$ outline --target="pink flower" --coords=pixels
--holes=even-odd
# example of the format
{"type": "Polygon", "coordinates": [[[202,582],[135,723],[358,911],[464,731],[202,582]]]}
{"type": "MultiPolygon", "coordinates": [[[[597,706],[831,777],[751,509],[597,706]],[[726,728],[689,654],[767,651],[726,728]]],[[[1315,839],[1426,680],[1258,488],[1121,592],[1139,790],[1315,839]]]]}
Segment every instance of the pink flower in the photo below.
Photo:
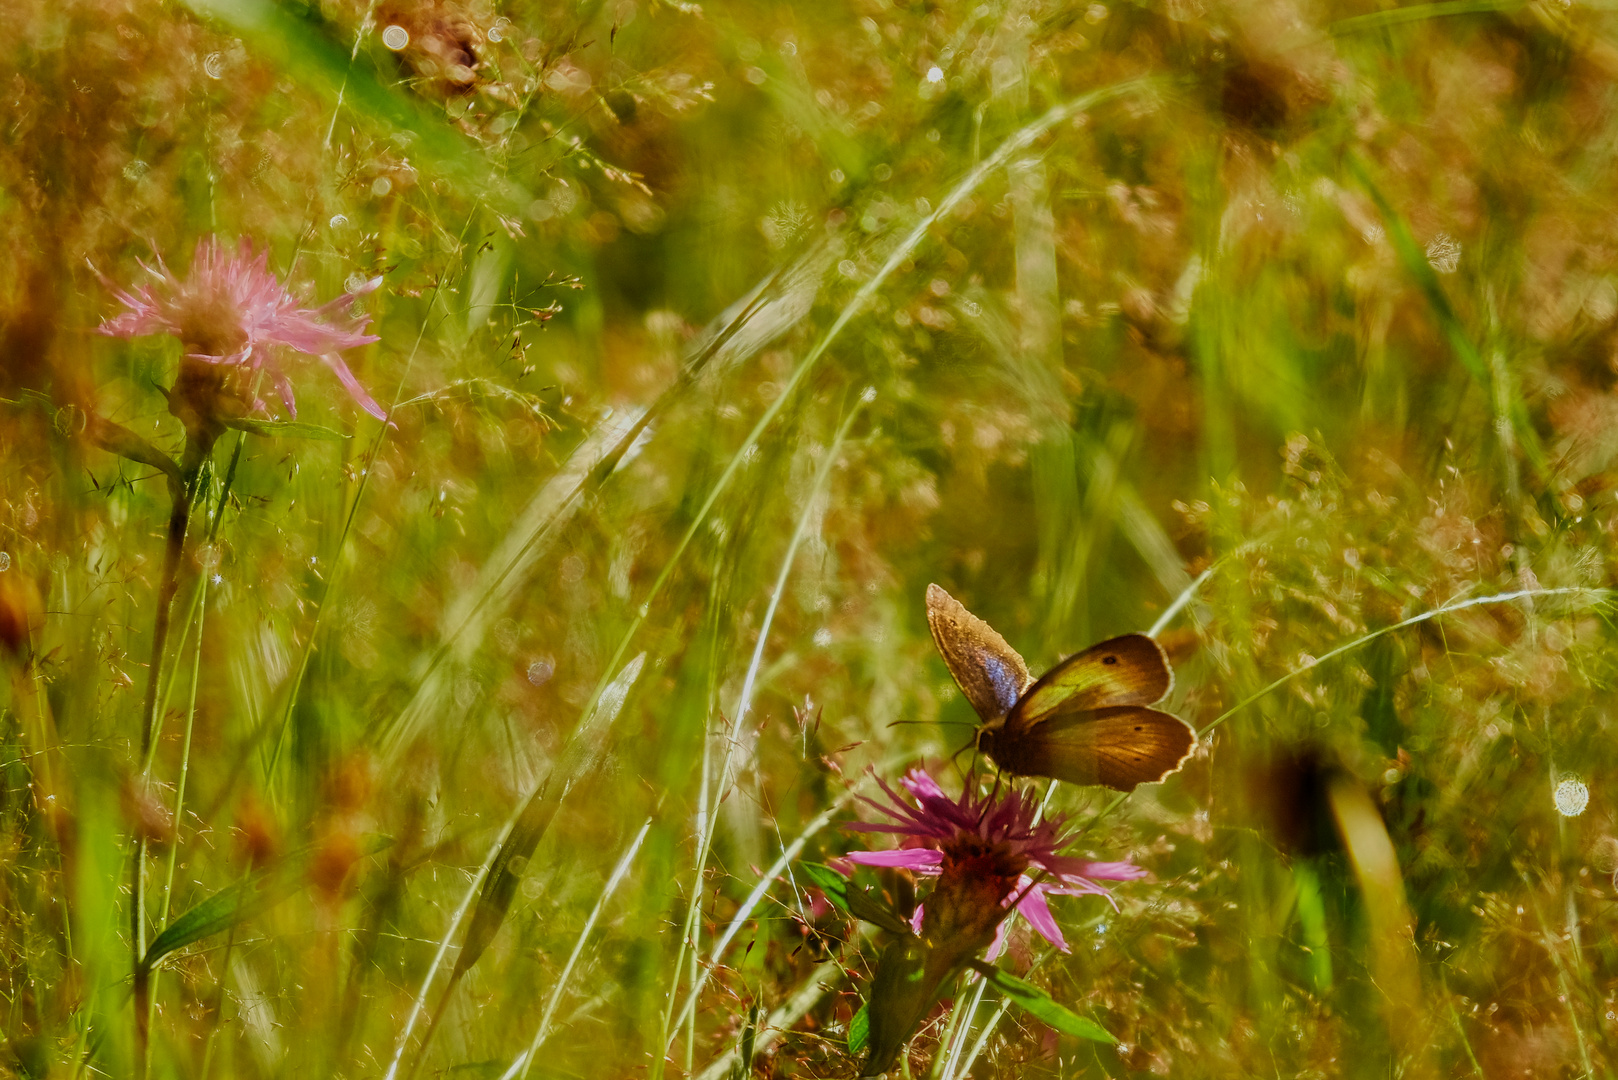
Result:
{"type": "MultiPolygon", "coordinates": [[[[1097,880],[1121,881],[1142,878],[1147,872],[1127,862],[1096,862],[1057,854],[1067,844],[1060,818],[1036,823],[1033,799],[1017,792],[977,797],[968,788],[956,799],[948,798],[928,774],[913,769],[901,781],[915,805],[879,780],[892,805],[864,799],[894,823],[858,823],[845,826],[851,830],[894,833],[903,837],[900,848],[884,851],[854,851],[845,858],[862,865],[905,868],[920,874],[958,880],[964,888],[939,889],[952,904],[983,902],[992,894],[1001,907],[1012,906],[1041,935],[1065,953],[1069,949],[1049,909],[1047,895],[1111,895],[1097,880]],[[1036,881],[1034,875],[1042,871],[1046,877],[1036,881]]],[[[1004,946],[1005,920],[995,915],[994,937],[986,958],[993,960],[1004,946]]],[[[956,913],[944,920],[951,925],[981,925],[981,920],[956,913]]],[[[920,935],[928,922],[919,906],[912,923],[920,935]]]]}
{"type": "Polygon", "coordinates": [[[213,371],[183,370],[174,390],[188,399],[177,405],[171,392],[171,409],[192,427],[215,427],[219,416],[233,413],[232,402],[267,412],[264,402],[254,395],[252,379],[261,371],[270,380],[289,415],[296,417],[293,385],[276,346],[321,359],[362,409],[379,419],[387,419],[383,410],[359,383],[338,352],[380,340],[365,331],[370,317],[340,315],[357,297],[375,290],[383,280],[379,276],[319,307],[306,308],[267,267],[268,251],[255,254],[245,237],[234,254],[212,236],[198,244],[188,279],[180,280],[159,260],[157,269],[141,265],[159,280],[128,293],[108,285],[128,310],[101,324],[100,333],[126,338],[166,332],[182,340],[188,360],[210,366],[213,371]]]}

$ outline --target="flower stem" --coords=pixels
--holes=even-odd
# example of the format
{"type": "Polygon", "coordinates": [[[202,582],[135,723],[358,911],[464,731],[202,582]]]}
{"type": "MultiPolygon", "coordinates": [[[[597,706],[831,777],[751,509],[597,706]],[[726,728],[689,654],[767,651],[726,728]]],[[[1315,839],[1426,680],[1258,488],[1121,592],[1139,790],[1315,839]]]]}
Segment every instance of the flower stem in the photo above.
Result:
{"type": "MultiPolygon", "coordinates": [[[[170,625],[171,605],[178,588],[178,577],[196,482],[207,449],[188,438],[183,467],[184,482],[170,482],[171,506],[154,623],[152,649],[141,719],[140,755],[142,763],[140,796],[143,800],[152,764],[162,667],[170,625]]],[[[149,1035],[150,969],[145,962],[146,945],[144,869],[149,839],[137,814],[131,882],[131,917],[137,1077],[147,1075],[149,1035]]]]}

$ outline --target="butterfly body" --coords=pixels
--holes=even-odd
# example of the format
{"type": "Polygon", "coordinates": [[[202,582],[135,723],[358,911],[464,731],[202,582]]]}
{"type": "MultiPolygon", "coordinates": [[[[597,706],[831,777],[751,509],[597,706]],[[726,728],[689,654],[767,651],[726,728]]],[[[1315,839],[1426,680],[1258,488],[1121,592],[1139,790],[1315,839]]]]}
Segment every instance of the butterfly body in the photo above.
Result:
{"type": "Polygon", "coordinates": [[[931,585],[927,596],[929,621],[937,645],[956,682],[985,723],[978,729],[977,746],[1007,772],[1129,791],[1141,783],[1157,782],[1182,766],[1196,745],[1195,731],[1179,717],[1150,707],[1168,694],[1173,676],[1161,648],[1148,635],[1130,634],[1103,641],[1061,662],[1037,680],[1030,679],[1023,659],[988,624],[974,616],[937,585],[931,585]]]}

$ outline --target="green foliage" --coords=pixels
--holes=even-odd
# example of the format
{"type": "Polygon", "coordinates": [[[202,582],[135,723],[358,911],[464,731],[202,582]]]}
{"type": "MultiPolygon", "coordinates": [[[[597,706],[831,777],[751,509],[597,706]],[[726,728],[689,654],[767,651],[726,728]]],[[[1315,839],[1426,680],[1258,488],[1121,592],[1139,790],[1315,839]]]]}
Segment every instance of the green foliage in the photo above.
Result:
{"type": "MultiPolygon", "coordinates": [[[[171,1076],[850,1076],[874,1051],[913,1077],[1605,1075],[1618,1066],[1618,970],[1614,574],[1618,561],[1617,15],[1598,6],[1474,0],[1392,6],[1349,0],[764,4],[402,0],[9,0],[0,7],[6,122],[0,169],[0,1073],[171,1076]],[[837,828],[910,765],[959,791],[975,717],[935,655],[922,598],[935,580],[990,622],[1039,670],[1099,639],[1157,623],[1177,677],[1167,706],[1204,732],[1186,769],[1127,798],[1059,785],[1044,808],[1083,827],[1075,857],[1136,862],[1151,876],[1050,903],[1071,951],[1049,950],[1014,919],[1003,970],[926,972],[907,919],[931,884],[894,870],[836,874],[836,857],[887,838],[837,828]],[[265,371],[227,389],[272,405],[233,424],[198,469],[167,397],[191,341],[97,334],[125,293],[186,273],[203,237],[252,241],[303,308],[383,278],[359,303],[382,340],[341,354],[392,423],[365,415],[318,357],[278,353],[298,390],[294,422],[265,371]]],[[[203,302],[174,318],[222,331],[203,302]]]]}
{"type": "Polygon", "coordinates": [[[1059,1032],[1092,1041],[1111,1044],[1118,1040],[1094,1021],[1078,1015],[1050,997],[1048,993],[1031,983],[990,964],[975,962],[970,966],[991,985],[1020,1007],[1059,1032]]]}
{"type": "MultiPolygon", "coordinates": [[[[144,967],[153,968],[174,952],[252,919],[287,899],[304,886],[312,851],[289,859],[288,864],[252,873],[236,884],[211,895],[177,917],[155,937],[141,961],[144,967]]],[[[366,856],[384,849],[391,841],[385,838],[373,838],[362,848],[366,856]]]]}

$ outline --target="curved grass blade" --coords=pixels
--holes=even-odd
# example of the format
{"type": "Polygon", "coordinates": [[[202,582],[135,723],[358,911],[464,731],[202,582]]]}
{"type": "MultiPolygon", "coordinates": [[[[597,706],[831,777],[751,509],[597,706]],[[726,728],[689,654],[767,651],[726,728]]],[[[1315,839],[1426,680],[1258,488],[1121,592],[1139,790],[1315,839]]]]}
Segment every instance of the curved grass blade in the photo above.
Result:
{"type": "Polygon", "coordinates": [[[475,585],[459,594],[442,619],[439,645],[408,704],[379,735],[384,760],[391,763],[422,727],[442,711],[454,685],[457,666],[468,662],[484,642],[489,628],[510,603],[519,596],[529,570],[545,554],[563,526],[577,510],[594,477],[619,460],[649,415],[646,409],[629,409],[607,416],[569,456],[562,469],[547,479],[515,520],[494,551],[485,560],[475,585]]]}
{"type": "Polygon", "coordinates": [[[392,1080],[397,1074],[404,1052],[425,1007],[426,1000],[456,933],[464,920],[493,861],[515,824],[515,815],[504,824],[482,865],[477,870],[469,883],[461,902],[439,942],[438,947],[413,1001],[411,1011],[395,1044],[394,1053],[383,1080],[392,1080]]]}
{"type": "Polygon", "coordinates": [[[591,772],[605,752],[607,731],[621,710],[629,692],[643,668],[646,654],[642,653],[629,662],[600,697],[592,714],[575,732],[559,762],[526,802],[492,863],[454,970],[457,978],[474,965],[492,941],[509,910],[521,878],[516,862],[530,858],[568,791],[591,772]],[[560,774],[566,779],[554,790],[550,781],[560,774]]]}
{"type": "MultiPolygon", "coordinates": [[[[744,719],[749,709],[770,630],[799,548],[807,532],[813,507],[826,485],[853,422],[874,394],[867,391],[844,418],[816,473],[781,564],[736,707],[737,722],[744,719]]],[[[676,977],[670,992],[669,1007],[671,1011],[688,948],[694,953],[697,947],[696,928],[702,876],[712,842],[717,817],[709,817],[699,828],[696,876],[682,940],[675,965],[676,977]]],[[[821,815],[796,842],[785,850],[777,866],[761,879],[739,913],[745,919],[771,882],[800,853],[806,840],[828,822],[831,814],[846,798],[821,815]]],[[[694,975],[691,991],[676,1021],[669,1025],[670,1015],[666,1011],[661,1041],[665,1054],[672,1043],[673,1035],[691,1014],[708,974],[694,975]]],[[[716,963],[742,923],[740,918],[733,920],[725,935],[716,945],[711,963],[716,963]]],[[[731,752],[727,750],[719,787],[722,792],[731,773],[731,752]]],[[[660,1063],[653,1068],[654,1080],[660,1072],[660,1063]]]]}
{"type": "Polygon", "coordinates": [[[378,735],[386,761],[393,761],[412,735],[443,707],[455,678],[445,662],[464,664],[478,651],[503,607],[518,599],[531,569],[579,507],[586,492],[612,474],[631,448],[651,430],[654,423],[711,364],[724,357],[731,364],[767,345],[772,335],[761,332],[742,335],[780,299],[774,299],[778,281],[788,293],[803,274],[788,266],[767,274],[749,293],[718,318],[684,365],[680,377],[649,406],[610,414],[569,456],[566,466],[543,484],[483,564],[475,584],[456,598],[440,622],[440,640],[409,703],[378,735]]]}
{"type": "Polygon", "coordinates": [[[534,1059],[549,1033],[555,1011],[568,984],[570,977],[604,907],[620,885],[650,830],[653,820],[649,816],[613,870],[596,904],[592,910],[556,983],[529,1048],[501,1079],[506,1080],[516,1076],[526,1080],[534,1059]]]}
{"type": "Polygon", "coordinates": [[[388,86],[349,50],[330,38],[316,25],[298,17],[274,0],[185,0],[188,7],[201,16],[222,22],[241,35],[250,47],[266,55],[293,76],[336,101],[339,97],[360,116],[409,138],[412,156],[430,163],[450,177],[475,188],[509,212],[521,212],[533,199],[523,186],[498,172],[470,141],[426,109],[425,104],[388,86]]]}

